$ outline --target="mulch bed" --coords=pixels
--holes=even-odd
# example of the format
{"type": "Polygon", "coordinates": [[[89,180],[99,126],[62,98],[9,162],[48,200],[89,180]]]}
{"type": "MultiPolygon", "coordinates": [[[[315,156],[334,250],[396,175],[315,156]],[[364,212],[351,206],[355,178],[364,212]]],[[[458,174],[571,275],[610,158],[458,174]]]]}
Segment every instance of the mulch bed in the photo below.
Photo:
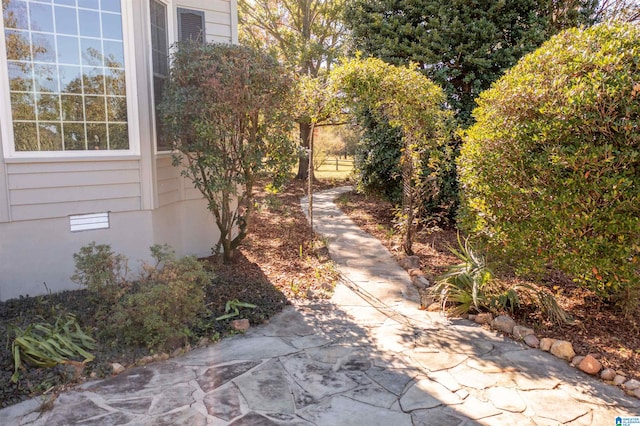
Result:
{"type": "MultiPolygon", "coordinates": [[[[227,321],[213,321],[223,313],[227,301],[236,299],[255,304],[259,308],[243,310],[243,316],[255,325],[263,322],[294,300],[325,298],[332,294],[334,272],[321,239],[313,238],[311,230],[299,207],[300,197],[305,195],[306,185],[299,181],[293,181],[277,195],[261,190],[256,197],[257,208],[250,225],[251,233],[241,246],[231,264],[223,264],[218,259],[208,258],[217,275],[206,294],[209,313],[193,329],[189,344],[196,345],[202,337],[222,336],[232,333],[227,321]]],[[[4,336],[0,352],[0,408],[13,404],[37,394],[54,393],[84,380],[90,375],[101,377],[110,374],[110,363],[118,362],[128,367],[150,352],[146,349],[114,346],[112,342],[99,342],[95,360],[88,365],[79,380],[71,369],[62,366],[46,369],[28,368],[16,386],[9,379],[13,371],[10,324],[24,327],[40,316],[52,321],[58,314],[75,313],[84,329],[93,335],[99,325],[91,322],[95,307],[85,289],[37,297],[25,297],[0,303],[0,336],[4,336]]],[[[537,329],[538,335],[570,340],[579,354],[597,353],[605,366],[624,371],[630,377],[640,378],[640,340],[637,320],[624,320],[615,308],[601,303],[591,294],[557,277],[539,285],[562,288],[557,295],[558,302],[578,321],[576,325],[560,327],[547,323],[534,311],[523,310],[518,319],[537,329]]],[[[400,242],[392,227],[393,209],[387,202],[355,194],[343,195],[341,207],[365,230],[378,238],[394,253],[400,255],[400,242]]],[[[456,233],[452,230],[431,230],[419,233],[414,248],[421,261],[423,271],[432,278],[457,261],[447,249],[456,244],[456,233]]],[[[340,185],[346,182],[317,182],[314,191],[340,185]]]]}
{"type": "MultiPolygon", "coordinates": [[[[516,321],[534,328],[538,337],[547,337],[571,341],[578,355],[593,354],[597,356],[605,368],[612,368],[622,372],[630,378],[640,379],[640,312],[627,319],[615,305],[603,303],[594,293],[580,287],[558,274],[548,276],[543,282],[520,281],[535,286],[543,287],[554,294],[558,303],[576,321],[570,325],[557,325],[545,320],[537,311],[526,307],[516,313],[516,321]]],[[[340,207],[363,229],[380,239],[392,253],[398,256],[402,254],[399,236],[393,232],[393,206],[376,198],[352,193],[341,197],[340,207]]],[[[421,268],[425,275],[432,280],[447,269],[448,265],[459,263],[458,259],[450,253],[448,247],[457,247],[457,232],[451,229],[430,229],[419,232],[413,246],[415,253],[421,260],[421,268]]],[[[515,284],[518,280],[513,277],[500,276],[497,278],[508,284],[515,284]]]]}
{"type": "MultiPolygon", "coordinates": [[[[228,321],[215,321],[214,318],[223,314],[227,301],[236,299],[257,305],[257,309],[242,309],[242,317],[248,319],[252,325],[263,323],[293,300],[330,297],[333,289],[333,272],[326,248],[315,238],[300,208],[300,197],[305,194],[306,183],[294,180],[281,192],[275,195],[262,190],[256,197],[257,208],[252,218],[250,234],[243,243],[230,264],[224,264],[217,258],[208,258],[216,276],[206,293],[206,304],[210,312],[192,328],[188,344],[193,347],[204,337],[213,338],[232,334],[228,321]]],[[[13,371],[13,359],[11,353],[12,325],[24,328],[42,318],[53,322],[59,314],[74,313],[82,328],[92,336],[96,336],[99,326],[92,320],[96,307],[86,290],[78,289],[44,296],[19,298],[0,303],[0,333],[3,337],[0,348],[0,408],[14,404],[34,395],[57,392],[84,380],[91,375],[98,377],[109,376],[113,361],[129,367],[150,353],[147,349],[122,346],[106,341],[99,341],[97,349],[91,352],[97,357],[88,363],[80,378],[75,377],[75,371],[69,367],[61,366],[45,369],[30,368],[22,372],[18,385],[9,381],[13,371]]],[[[343,182],[320,182],[315,185],[317,191],[343,182]]]]}

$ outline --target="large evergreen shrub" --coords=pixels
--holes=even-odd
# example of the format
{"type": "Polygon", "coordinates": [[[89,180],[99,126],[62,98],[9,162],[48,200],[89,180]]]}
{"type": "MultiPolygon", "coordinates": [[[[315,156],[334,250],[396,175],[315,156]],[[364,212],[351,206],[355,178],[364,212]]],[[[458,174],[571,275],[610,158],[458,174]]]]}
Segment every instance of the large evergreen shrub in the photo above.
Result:
{"type": "Polygon", "coordinates": [[[464,193],[460,226],[484,238],[502,262],[524,273],[540,273],[549,267],[561,270],[606,297],[623,294],[628,302],[632,301],[629,291],[640,287],[640,27],[632,25],[602,25],[585,29],[571,29],[557,35],[522,60],[480,97],[474,115],[477,123],[466,132],[459,162],[459,174],[464,193]]]}

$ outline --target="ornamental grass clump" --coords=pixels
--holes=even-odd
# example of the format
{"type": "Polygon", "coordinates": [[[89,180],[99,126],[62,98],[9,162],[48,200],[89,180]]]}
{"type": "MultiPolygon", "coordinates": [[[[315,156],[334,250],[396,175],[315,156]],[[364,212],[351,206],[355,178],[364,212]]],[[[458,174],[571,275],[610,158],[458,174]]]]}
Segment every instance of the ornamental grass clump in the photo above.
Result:
{"type": "Polygon", "coordinates": [[[633,308],[634,294],[640,285],[640,29],[637,25],[617,24],[600,24],[587,29],[572,29],[558,34],[536,51],[526,56],[478,99],[478,108],[473,112],[477,123],[464,133],[459,168],[463,204],[459,219],[464,230],[484,240],[494,259],[502,266],[527,275],[541,275],[550,268],[563,271],[580,283],[607,299],[621,301],[628,310],[633,308]]]}
{"type": "Polygon", "coordinates": [[[20,370],[25,368],[25,364],[39,368],[48,368],[72,362],[76,359],[83,359],[82,364],[94,360],[94,355],[87,351],[95,349],[95,341],[82,330],[76,321],[76,317],[68,313],[65,317],[59,316],[53,325],[41,318],[39,322],[31,324],[25,329],[16,326],[12,328],[15,337],[12,343],[12,352],[14,363],[14,372],[11,378],[12,382],[17,383],[19,379],[20,370]]]}

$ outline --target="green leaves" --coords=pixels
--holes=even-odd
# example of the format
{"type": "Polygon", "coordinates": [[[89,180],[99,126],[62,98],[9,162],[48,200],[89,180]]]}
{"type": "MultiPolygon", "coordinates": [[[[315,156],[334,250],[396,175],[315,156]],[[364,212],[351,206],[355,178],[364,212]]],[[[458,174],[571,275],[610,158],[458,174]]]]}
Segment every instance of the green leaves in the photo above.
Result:
{"type": "Polygon", "coordinates": [[[447,121],[450,115],[443,109],[444,95],[441,89],[417,70],[414,66],[394,66],[375,58],[344,60],[329,76],[330,85],[348,110],[353,111],[360,125],[366,128],[365,151],[356,156],[356,167],[361,172],[360,184],[367,189],[379,189],[387,195],[398,197],[402,193],[403,213],[405,219],[403,249],[410,254],[414,223],[414,213],[421,197],[427,198],[439,192],[440,187],[439,176],[443,170],[439,158],[446,150],[447,121]],[[362,174],[371,171],[369,175],[362,174]]]}
{"type": "Polygon", "coordinates": [[[82,362],[85,363],[93,360],[94,356],[87,351],[95,348],[95,341],[82,331],[75,318],[72,314],[68,314],[64,317],[59,317],[53,325],[43,321],[39,323],[32,324],[23,330],[18,327],[14,327],[15,338],[12,344],[12,350],[14,361],[14,373],[10,379],[15,383],[19,380],[19,370],[24,367],[24,363],[40,368],[52,367],[79,358],[84,358],[82,362]]]}
{"type": "Polygon", "coordinates": [[[225,314],[214,319],[217,321],[221,321],[222,320],[231,318],[239,315],[239,308],[257,308],[257,306],[253,304],[239,301],[238,299],[234,299],[226,302],[225,309],[225,314]]]}
{"type": "Polygon", "coordinates": [[[477,122],[463,134],[464,143],[459,161],[459,174],[464,191],[460,225],[486,240],[495,257],[505,266],[527,275],[544,273],[549,267],[562,270],[579,282],[606,297],[620,294],[627,286],[640,286],[640,269],[637,263],[638,252],[631,242],[640,240],[640,104],[634,93],[634,84],[640,80],[640,30],[634,25],[602,25],[583,30],[573,29],[559,34],[520,62],[478,98],[479,107],[473,112],[477,122]]]}
{"type": "Polygon", "coordinates": [[[277,181],[288,171],[295,160],[294,147],[290,130],[292,118],[292,92],[293,80],[290,74],[272,58],[264,53],[247,47],[227,44],[212,44],[184,43],[178,45],[173,55],[171,76],[164,90],[163,101],[160,106],[163,128],[175,151],[173,164],[182,168],[182,175],[189,178],[206,199],[221,232],[216,251],[222,247],[226,261],[230,259],[234,250],[246,234],[253,203],[253,187],[257,174],[266,172],[277,181]]]}
{"type": "Polygon", "coordinates": [[[396,65],[406,65],[412,61],[431,79],[443,88],[447,96],[447,103],[461,123],[470,124],[471,112],[475,105],[475,98],[522,56],[538,47],[546,38],[561,29],[588,23],[586,16],[577,16],[576,11],[590,12],[593,6],[579,2],[543,2],[531,0],[480,1],[398,0],[390,2],[362,0],[347,1],[345,20],[351,31],[350,37],[353,48],[396,65]]]}
{"type": "Polygon", "coordinates": [[[492,278],[492,273],[487,267],[485,258],[472,248],[467,238],[463,243],[458,235],[459,249],[450,248],[451,252],[463,262],[452,266],[442,276],[438,277],[436,284],[430,290],[435,297],[439,297],[443,307],[449,302],[454,303],[453,313],[458,315],[467,313],[471,308],[478,312],[489,305],[489,297],[486,293],[488,285],[492,278]]]}

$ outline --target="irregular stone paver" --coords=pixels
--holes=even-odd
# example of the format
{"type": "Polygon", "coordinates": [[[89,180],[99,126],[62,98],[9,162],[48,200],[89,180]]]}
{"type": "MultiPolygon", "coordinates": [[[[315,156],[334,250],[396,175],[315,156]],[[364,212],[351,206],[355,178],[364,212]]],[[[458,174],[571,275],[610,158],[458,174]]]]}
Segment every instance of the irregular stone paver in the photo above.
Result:
{"type": "Polygon", "coordinates": [[[418,374],[418,370],[410,370],[404,369],[404,370],[392,368],[383,369],[378,367],[374,367],[367,371],[367,375],[374,381],[387,390],[397,396],[400,396],[409,382],[418,374]]]}
{"type": "Polygon", "coordinates": [[[241,396],[239,391],[235,384],[231,383],[226,386],[217,389],[213,392],[205,396],[204,401],[208,414],[223,420],[229,421],[242,415],[241,406],[241,396]]]}
{"type": "Polygon", "coordinates": [[[429,378],[439,383],[444,386],[452,392],[456,392],[461,389],[461,385],[452,374],[448,371],[438,371],[434,372],[430,372],[428,375],[429,378]]]}
{"type": "Polygon", "coordinates": [[[500,387],[494,387],[489,389],[487,393],[489,399],[494,406],[499,409],[515,413],[522,413],[527,407],[527,406],[517,389],[513,389],[500,387]]]}
{"type": "Polygon", "coordinates": [[[149,414],[154,415],[172,412],[177,407],[191,406],[195,401],[193,394],[196,390],[186,383],[182,383],[162,388],[162,390],[154,399],[149,410],[149,414]]]}
{"type": "Polygon", "coordinates": [[[295,407],[291,392],[290,392],[285,373],[279,361],[272,359],[259,368],[234,380],[234,382],[249,405],[254,410],[270,412],[291,414],[295,412],[295,407]]]}
{"type": "MultiPolygon", "coordinates": [[[[499,415],[502,412],[489,402],[482,401],[473,396],[468,396],[461,405],[456,407],[456,411],[473,420],[478,420],[499,415]]],[[[485,421],[490,422],[490,419],[485,421]]]]}
{"type": "Polygon", "coordinates": [[[131,369],[111,379],[86,383],[58,397],[50,411],[38,413],[42,399],[35,399],[0,411],[0,424],[5,425],[190,425],[364,425],[538,425],[610,425],[617,416],[634,416],[640,413],[640,401],[611,386],[583,373],[550,354],[532,349],[467,320],[449,319],[438,313],[419,311],[419,297],[409,276],[381,244],[360,230],[330,202],[341,190],[319,193],[316,200],[315,230],[327,237],[331,256],[344,276],[331,301],[303,302],[287,307],[263,326],[251,328],[245,333],[166,361],[131,369]]]}
{"type": "Polygon", "coordinates": [[[442,426],[458,426],[465,423],[465,418],[457,416],[454,411],[449,409],[446,407],[436,407],[438,408],[416,410],[411,413],[414,426],[431,426],[435,425],[442,426]]]}
{"type": "Polygon", "coordinates": [[[398,396],[388,391],[379,385],[374,383],[361,386],[343,394],[345,397],[374,406],[390,409],[398,399],[398,396]]]}
{"type": "Polygon", "coordinates": [[[440,384],[427,378],[418,380],[407,390],[400,400],[400,404],[403,411],[408,412],[418,409],[432,408],[441,405],[450,405],[459,404],[463,401],[457,394],[452,392],[440,384]]]}
{"type": "Polygon", "coordinates": [[[218,366],[207,369],[204,374],[197,378],[197,381],[200,387],[205,393],[215,389],[261,364],[261,361],[247,361],[218,366]]]}
{"type": "Polygon", "coordinates": [[[235,336],[208,347],[196,349],[178,358],[171,360],[171,362],[181,365],[188,366],[205,366],[240,360],[258,360],[276,357],[297,352],[296,348],[284,342],[281,338],[264,336],[254,336],[250,339],[240,338],[244,336],[235,336]]]}
{"type": "Polygon", "coordinates": [[[424,352],[419,349],[409,352],[409,356],[425,369],[432,372],[450,369],[462,363],[467,360],[468,356],[463,354],[444,352],[439,352],[435,353],[431,352],[424,352]]]}
{"type": "Polygon", "coordinates": [[[328,401],[306,410],[300,415],[313,424],[330,426],[337,425],[346,426],[350,425],[387,426],[391,425],[398,426],[412,426],[411,415],[405,413],[384,409],[347,398],[343,396],[338,396],[328,401]]]}
{"type": "Polygon", "coordinates": [[[344,373],[334,371],[331,365],[312,360],[305,354],[293,355],[282,360],[284,367],[297,384],[309,394],[314,400],[318,401],[328,396],[347,391],[354,388],[358,385],[344,373]]]}
{"type": "Polygon", "coordinates": [[[521,393],[523,398],[527,403],[528,407],[539,417],[552,420],[560,423],[564,423],[575,420],[591,411],[591,408],[583,404],[579,404],[564,392],[560,390],[534,390],[521,393]]]}
{"type": "Polygon", "coordinates": [[[278,423],[272,420],[267,417],[255,412],[251,412],[236,420],[229,424],[231,426],[278,426],[278,423]]]}
{"type": "Polygon", "coordinates": [[[481,356],[490,352],[494,349],[494,345],[490,341],[474,339],[475,338],[463,335],[458,335],[454,333],[447,333],[444,335],[443,330],[440,329],[421,334],[418,340],[420,349],[433,349],[439,351],[445,351],[453,353],[481,356]]]}
{"type": "Polygon", "coordinates": [[[464,365],[460,365],[450,370],[450,373],[458,383],[468,388],[483,389],[496,385],[498,380],[497,375],[483,373],[477,370],[464,365]]]}

